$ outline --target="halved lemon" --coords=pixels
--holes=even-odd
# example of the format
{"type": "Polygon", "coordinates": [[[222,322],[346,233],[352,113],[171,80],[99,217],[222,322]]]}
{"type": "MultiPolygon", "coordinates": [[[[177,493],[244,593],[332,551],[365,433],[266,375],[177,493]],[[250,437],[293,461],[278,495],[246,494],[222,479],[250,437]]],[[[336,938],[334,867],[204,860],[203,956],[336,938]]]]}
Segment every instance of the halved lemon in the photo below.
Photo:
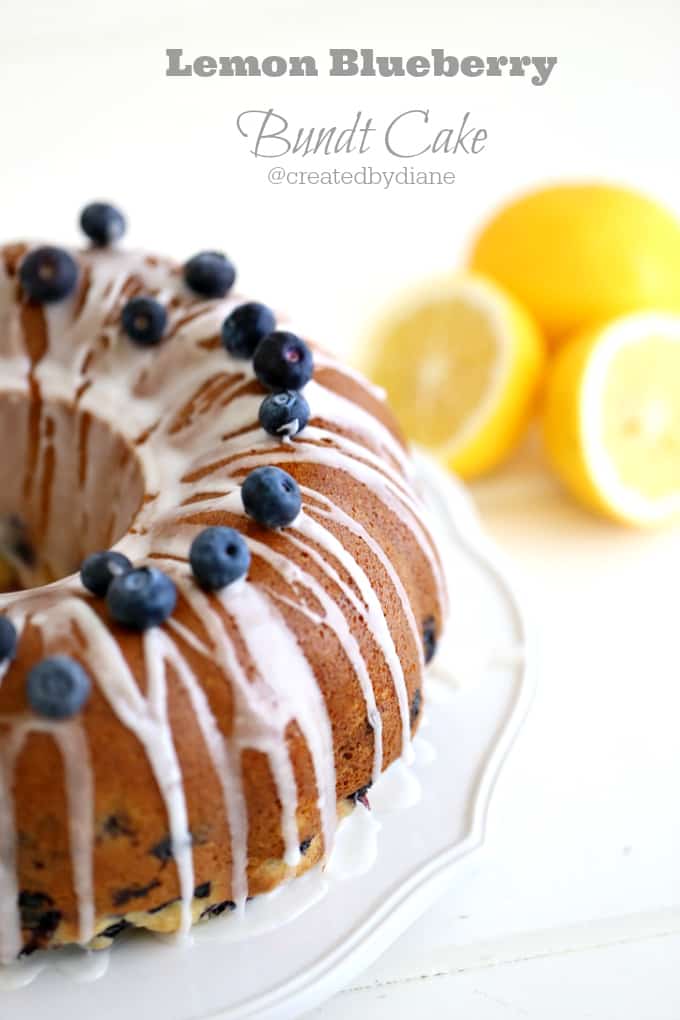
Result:
{"type": "Polygon", "coordinates": [[[388,393],[388,398],[408,437],[430,449],[449,467],[464,477],[474,477],[496,466],[514,446],[528,423],[545,363],[545,349],[539,331],[528,313],[500,287],[478,274],[433,279],[410,294],[382,320],[368,344],[367,372],[388,393]]]}
{"type": "Polygon", "coordinates": [[[642,312],[627,315],[569,341],[558,353],[548,376],[544,414],[544,432],[548,456],[565,484],[583,503],[611,518],[637,526],[655,526],[680,517],[680,315],[642,312]]]}

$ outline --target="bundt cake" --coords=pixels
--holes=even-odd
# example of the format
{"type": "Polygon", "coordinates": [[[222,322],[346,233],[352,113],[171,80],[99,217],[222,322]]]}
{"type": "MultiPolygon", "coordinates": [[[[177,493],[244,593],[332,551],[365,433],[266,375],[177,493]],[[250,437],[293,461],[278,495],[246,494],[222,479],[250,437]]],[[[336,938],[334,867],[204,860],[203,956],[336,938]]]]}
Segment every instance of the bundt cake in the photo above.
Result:
{"type": "Polygon", "coordinates": [[[437,553],[409,474],[409,456],[380,392],[328,354],[282,326],[269,308],[235,295],[233,264],[218,252],[203,252],[183,264],[117,248],[125,221],[113,207],[95,202],[80,219],[91,245],[81,252],[19,242],[0,248],[0,555],[4,590],[0,595],[0,959],[72,942],[99,948],[130,926],[185,933],[193,922],[233,910],[327,856],[338,819],[392,761],[408,752],[420,711],[424,663],[434,654],[446,597],[437,553]]]}

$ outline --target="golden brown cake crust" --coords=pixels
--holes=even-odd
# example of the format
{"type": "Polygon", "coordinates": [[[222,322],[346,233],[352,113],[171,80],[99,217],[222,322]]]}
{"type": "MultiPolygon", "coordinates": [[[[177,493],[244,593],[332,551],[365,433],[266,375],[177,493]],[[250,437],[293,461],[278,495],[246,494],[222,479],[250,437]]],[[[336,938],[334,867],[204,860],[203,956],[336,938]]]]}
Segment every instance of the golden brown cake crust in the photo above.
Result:
{"type": "Polygon", "coordinates": [[[87,940],[100,947],[129,924],[168,930],[223,911],[239,898],[228,797],[215,764],[214,746],[237,747],[235,766],[247,820],[247,896],[255,896],[315,864],[324,853],[317,758],[293,709],[280,734],[294,778],[299,862],[292,859],[282,826],[284,764],[276,765],[276,740],[268,754],[241,737],[255,721],[244,718],[242,685],[268,687],[243,618],[219,597],[194,594],[186,560],[191,536],[211,523],[237,527],[251,544],[252,562],[246,583],[300,651],[286,665],[293,690],[304,659],[321,694],[321,715],[328,720],[334,769],[333,814],[373,780],[376,766],[376,727],[359,674],[369,677],[382,729],[380,769],[404,750],[402,683],[409,729],[418,724],[424,663],[422,627],[439,633],[444,609],[438,558],[408,477],[408,463],[394,419],[374,389],[315,347],[316,373],[307,393],[313,417],[299,439],[282,443],[257,430],[255,410],[264,393],[248,365],[227,356],[218,343],[219,322],[242,298],[202,302],[184,290],[176,266],[153,258],[82,253],[79,292],[55,312],[25,303],[15,277],[25,246],[0,249],[0,357],[17,372],[0,391],[0,406],[24,433],[13,469],[22,475],[19,506],[7,481],[0,510],[27,513],[38,541],[53,551],[53,575],[72,573],[84,553],[114,542],[137,562],[154,562],[178,581],[179,603],[164,632],[174,649],[164,668],[168,728],[181,775],[191,847],[179,847],[148,749],[117,710],[114,673],[127,667],[143,700],[151,694],[148,638],[118,626],[72,576],[46,590],[0,597],[0,607],[21,624],[17,656],[0,683],[0,762],[13,806],[3,854],[14,861],[23,949],[87,940]],[[94,678],[92,694],[76,724],[84,735],[92,786],[92,925],[84,938],[82,852],[77,851],[65,755],[52,729],[32,728],[25,690],[27,672],[41,657],[60,653],[75,657],[94,678]],[[301,485],[306,529],[265,530],[245,516],[235,497],[243,478],[259,463],[276,463],[301,485]],[[118,326],[124,300],[139,292],[159,295],[172,312],[169,334],[158,351],[134,351],[118,326]],[[116,462],[127,483],[114,488],[101,469],[102,503],[97,505],[83,460],[98,449],[116,462]],[[60,563],[50,525],[59,496],[51,479],[61,477],[62,460],[73,494],[60,528],[70,559],[60,563]],[[104,629],[123,657],[97,673],[91,648],[104,629]],[[183,912],[179,853],[192,867],[193,900],[183,912]],[[217,642],[235,655],[241,681],[215,650],[217,624],[222,632],[217,642]],[[42,451],[48,421],[55,433],[49,472],[42,451]],[[89,499],[89,517],[70,530],[69,517],[89,499]],[[165,457],[180,480],[171,490],[166,470],[153,470],[165,457]],[[65,465],[67,443],[80,443],[76,463],[65,465]],[[22,724],[27,729],[12,762],[12,742],[22,724]],[[197,714],[195,688],[201,689],[208,711],[197,714]],[[46,623],[60,599],[61,626],[46,623]],[[213,744],[205,738],[207,717],[214,721],[213,744]],[[30,487],[39,476],[38,498],[30,487]]]}

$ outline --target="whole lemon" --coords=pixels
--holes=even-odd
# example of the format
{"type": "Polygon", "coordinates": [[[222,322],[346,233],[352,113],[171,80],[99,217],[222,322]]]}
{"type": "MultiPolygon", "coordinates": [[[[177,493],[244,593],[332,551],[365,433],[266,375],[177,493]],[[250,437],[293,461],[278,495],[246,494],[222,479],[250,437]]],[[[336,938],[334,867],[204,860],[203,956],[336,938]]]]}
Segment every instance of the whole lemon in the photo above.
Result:
{"type": "Polygon", "coordinates": [[[591,325],[637,309],[680,310],[680,222],[660,204],[627,188],[605,184],[574,183],[551,186],[530,192],[502,208],[482,230],[473,245],[469,263],[473,269],[494,278],[518,298],[536,318],[552,344],[591,325]]]}

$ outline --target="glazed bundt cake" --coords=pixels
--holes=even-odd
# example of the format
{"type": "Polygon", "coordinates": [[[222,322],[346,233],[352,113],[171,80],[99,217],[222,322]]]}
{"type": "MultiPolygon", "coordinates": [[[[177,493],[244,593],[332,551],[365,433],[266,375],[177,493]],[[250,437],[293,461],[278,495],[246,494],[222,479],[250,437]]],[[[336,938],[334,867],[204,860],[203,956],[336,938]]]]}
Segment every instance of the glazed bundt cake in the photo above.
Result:
{"type": "Polygon", "coordinates": [[[424,665],[434,652],[445,601],[440,563],[409,473],[409,457],[381,394],[352,371],[278,322],[269,308],[234,295],[234,268],[224,255],[206,251],[179,266],[164,258],[118,250],[124,220],[112,206],[93,204],[80,219],[92,243],[84,252],[20,243],[0,248],[0,552],[4,590],[0,596],[0,959],[71,942],[100,948],[129,926],[184,932],[193,922],[234,909],[326,857],[338,819],[394,759],[408,753],[421,708],[424,665]]]}

